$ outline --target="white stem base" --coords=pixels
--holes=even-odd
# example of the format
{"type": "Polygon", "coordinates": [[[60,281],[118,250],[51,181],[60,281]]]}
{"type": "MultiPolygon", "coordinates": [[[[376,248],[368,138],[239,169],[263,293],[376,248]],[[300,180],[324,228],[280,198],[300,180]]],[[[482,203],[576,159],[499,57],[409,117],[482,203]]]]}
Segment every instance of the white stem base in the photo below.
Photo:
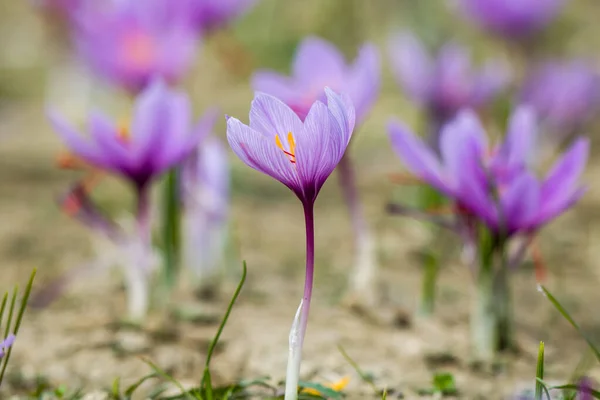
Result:
{"type": "Polygon", "coordinates": [[[356,248],[355,263],[353,273],[350,278],[350,291],[355,300],[368,305],[373,305],[376,301],[376,278],[378,267],[375,241],[370,232],[364,232],[356,243],[357,249],[356,248]]]}
{"type": "Polygon", "coordinates": [[[298,387],[302,354],[303,342],[301,324],[300,322],[303,303],[302,299],[298,308],[290,331],[289,340],[289,346],[288,361],[286,375],[285,400],[297,400],[298,394],[298,387]]]}

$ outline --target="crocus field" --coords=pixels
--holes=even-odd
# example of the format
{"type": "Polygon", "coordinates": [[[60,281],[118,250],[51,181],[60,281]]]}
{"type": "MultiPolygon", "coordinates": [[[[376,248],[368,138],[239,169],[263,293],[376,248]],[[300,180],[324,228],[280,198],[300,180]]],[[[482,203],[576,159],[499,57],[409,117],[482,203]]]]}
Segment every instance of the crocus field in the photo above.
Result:
{"type": "Polygon", "coordinates": [[[600,139],[599,2],[592,0],[6,0],[0,8],[0,258],[2,269],[0,312],[0,399],[209,400],[250,399],[600,399],[600,253],[595,239],[600,236],[600,166],[595,157],[600,139]]]}

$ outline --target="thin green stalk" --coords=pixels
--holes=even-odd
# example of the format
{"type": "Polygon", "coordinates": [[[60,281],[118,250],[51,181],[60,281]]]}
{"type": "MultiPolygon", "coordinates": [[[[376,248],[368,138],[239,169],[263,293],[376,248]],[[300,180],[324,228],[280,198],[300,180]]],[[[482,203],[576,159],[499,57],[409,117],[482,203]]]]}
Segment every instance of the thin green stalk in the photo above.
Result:
{"type": "Polygon", "coordinates": [[[164,263],[162,281],[164,288],[168,296],[176,283],[178,274],[180,258],[180,244],[181,204],[179,196],[179,184],[178,186],[179,174],[177,168],[174,168],[167,173],[166,181],[164,186],[163,199],[162,230],[164,251],[163,249],[164,263]]]}
{"type": "Polygon", "coordinates": [[[433,314],[435,307],[435,303],[437,280],[439,269],[439,259],[434,249],[429,249],[423,256],[423,273],[424,273],[422,286],[421,299],[419,307],[419,316],[428,317],[433,314]]]}
{"type": "Polygon", "coordinates": [[[542,400],[543,388],[543,384],[542,382],[544,378],[544,342],[540,342],[538,353],[537,365],[536,372],[536,383],[535,396],[535,400],[542,400]]]}
{"type": "Polygon", "coordinates": [[[500,351],[514,348],[514,319],[512,305],[512,300],[510,284],[510,272],[505,265],[502,265],[496,274],[495,285],[495,298],[497,317],[498,318],[497,337],[498,343],[497,347],[500,351]]]}

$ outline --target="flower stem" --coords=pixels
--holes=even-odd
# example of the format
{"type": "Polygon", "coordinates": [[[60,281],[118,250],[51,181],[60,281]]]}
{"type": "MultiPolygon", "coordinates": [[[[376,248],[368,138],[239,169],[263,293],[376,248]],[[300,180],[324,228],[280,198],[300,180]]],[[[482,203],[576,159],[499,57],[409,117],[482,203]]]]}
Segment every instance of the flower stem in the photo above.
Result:
{"type": "Polygon", "coordinates": [[[308,204],[304,204],[304,208],[306,231],[306,265],[304,293],[290,332],[289,343],[289,354],[287,370],[285,394],[285,400],[296,400],[297,398],[303,344],[306,332],[312,295],[314,268],[314,212],[313,203],[308,204]]]}
{"type": "Polygon", "coordinates": [[[502,265],[496,276],[495,283],[495,301],[497,310],[498,322],[498,333],[497,331],[498,342],[497,346],[499,351],[508,350],[514,348],[513,325],[513,317],[511,296],[510,287],[510,271],[508,270],[506,265],[502,265]]]}
{"type": "Polygon", "coordinates": [[[375,245],[372,234],[366,221],[359,197],[352,161],[348,152],[346,152],[338,165],[339,176],[339,180],[343,195],[351,217],[351,222],[354,235],[355,256],[354,265],[354,271],[350,277],[350,287],[353,292],[368,303],[374,302],[374,290],[373,286],[376,272],[376,262],[375,245]]]}
{"type": "Polygon", "coordinates": [[[423,262],[424,272],[421,297],[421,301],[419,307],[419,316],[428,317],[432,315],[434,311],[435,305],[436,286],[439,268],[439,260],[434,250],[430,250],[423,254],[423,262]]]}
{"type": "Polygon", "coordinates": [[[163,250],[164,263],[161,284],[163,291],[160,296],[163,298],[168,298],[172,289],[175,285],[178,273],[180,254],[179,255],[180,247],[179,235],[180,227],[180,217],[181,209],[179,195],[179,176],[177,168],[173,168],[167,174],[163,195],[163,214],[162,227],[164,251],[163,250]]]}
{"type": "Polygon", "coordinates": [[[494,302],[494,276],[493,265],[490,263],[482,263],[479,267],[477,280],[475,290],[475,295],[471,319],[471,328],[472,342],[475,353],[475,357],[481,360],[490,361],[493,359],[497,348],[497,331],[498,325],[496,309],[494,302]]]}
{"type": "Polygon", "coordinates": [[[134,265],[130,266],[127,273],[128,299],[128,310],[130,319],[135,322],[139,322],[146,316],[149,306],[149,298],[148,281],[152,251],[149,200],[149,193],[147,187],[143,187],[138,190],[138,199],[136,220],[137,224],[137,234],[132,243],[133,248],[131,250],[134,256],[134,265]]]}

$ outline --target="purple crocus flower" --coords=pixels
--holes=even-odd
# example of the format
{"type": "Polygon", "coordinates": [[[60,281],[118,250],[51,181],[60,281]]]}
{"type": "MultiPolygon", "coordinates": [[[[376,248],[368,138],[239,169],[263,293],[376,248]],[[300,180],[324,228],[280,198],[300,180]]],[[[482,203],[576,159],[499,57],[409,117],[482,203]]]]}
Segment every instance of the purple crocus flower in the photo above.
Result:
{"type": "Polygon", "coordinates": [[[92,165],[122,176],[128,180],[138,189],[144,189],[155,178],[171,167],[178,164],[190,154],[210,128],[215,117],[214,113],[209,113],[202,118],[196,128],[191,127],[191,113],[189,101],[184,94],[168,89],[164,82],[157,80],[141,93],[136,102],[131,130],[120,128],[106,117],[98,112],[92,113],[89,119],[89,132],[92,140],[87,140],[56,113],[50,113],[50,119],[57,132],[75,154],[92,165]]]}
{"type": "Polygon", "coordinates": [[[477,24],[483,28],[499,35],[510,38],[517,38],[530,35],[544,29],[556,16],[559,13],[567,0],[457,0],[460,11],[477,24]]]}
{"type": "Polygon", "coordinates": [[[411,172],[455,201],[461,212],[482,222],[499,235],[531,234],[575,204],[585,191],[577,182],[586,163],[589,147],[589,140],[582,138],[577,140],[555,164],[548,174],[539,180],[527,166],[527,156],[530,152],[534,141],[531,135],[535,133],[532,110],[520,107],[513,115],[505,142],[495,147],[490,147],[484,129],[475,114],[470,111],[464,111],[442,129],[440,141],[441,159],[429,147],[398,122],[390,122],[389,129],[393,147],[411,172]]]}
{"type": "Polygon", "coordinates": [[[76,46],[80,54],[97,74],[129,91],[136,92],[144,88],[154,77],[158,76],[171,83],[179,81],[190,66],[194,58],[198,40],[197,35],[191,23],[183,2],[166,0],[148,0],[141,2],[137,0],[114,0],[103,4],[104,8],[96,2],[86,3],[74,13],[74,28],[73,35],[76,46]]]}
{"type": "Polygon", "coordinates": [[[86,162],[94,166],[121,176],[130,182],[137,192],[137,232],[131,237],[123,236],[109,223],[101,218],[91,203],[87,202],[85,190],[76,191],[77,196],[68,198],[75,202],[75,207],[69,207],[74,215],[78,216],[89,226],[94,227],[115,242],[119,248],[126,248],[134,268],[126,269],[130,299],[130,316],[137,320],[143,318],[147,310],[147,280],[150,270],[152,255],[149,194],[149,186],[154,179],[170,168],[182,162],[194,149],[204,135],[208,133],[214,122],[215,113],[207,113],[195,128],[191,127],[190,103],[184,94],[169,89],[164,82],[157,80],[141,93],[136,101],[131,129],[120,129],[106,117],[98,113],[93,113],[89,120],[89,129],[91,140],[86,140],[56,113],[50,113],[50,119],[55,129],[75,154],[86,162]]]}
{"type": "Polygon", "coordinates": [[[343,157],[352,135],[355,123],[355,111],[349,96],[339,95],[325,87],[327,104],[320,101],[314,102],[303,122],[291,108],[277,98],[261,93],[257,93],[251,105],[249,126],[234,118],[227,118],[227,136],[234,153],[247,165],[278,180],[295,193],[303,204],[306,227],[306,275],[304,293],[290,333],[288,366],[285,396],[285,400],[293,400],[297,398],[302,349],[307,325],[311,298],[314,267],[314,203],[324,183],[343,157]]]}
{"type": "Polygon", "coordinates": [[[183,222],[185,235],[184,252],[185,264],[194,271],[199,279],[201,285],[206,284],[201,280],[210,276],[218,266],[222,255],[226,239],[230,200],[230,177],[228,156],[224,144],[215,136],[211,135],[203,140],[196,152],[183,164],[182,177],[184,208],[183,222]]]}
{"type": "Polygon", "coordinates": [[[532,106],[552,131],[563,137],[573,133],[589,120],[593,116],[594,112],[600,109],[600,75],[584,62],[580,60],[574,60],[563,62],[557,61],[544,63],[533,69],[526,81],[521,94],[521,101],[532,106]]]}
{"type": "Polygon", "coordinates": [[[378,97],[380,82],[380,67],[378,52],[372,44],[366,44],[361,47],[357,57],[353,64],[348,65],[340,51],[330,43],[317,37],[307,37],[300,45],[294,58],[291,78],[272,71],[257,71],[252,78],[252,85],[254,90],[270,94],[280,99],[296,112],[301,119],[305,118],[315,101],[325,101],[324,87],[326,86],[337,92],[345,92],[353,102],[358,123],[362,122],[378,97]]]}
{"type": "Polygon", "coordinates": [[[0,359],[2,359],[8,350],[13,344],[15,339],[15,335],[13,334],[9,334],[4,340],[0,342],[0,359]]]}
{"type": "Polygon", "coordinates": [[[393,73],[397,81],[404,89],[409,97],[427,110],[432,118],[436,120],[436,124],[442,124],[454,116],[456,112],[464,108],[479,108],[491,101],[497,93],[507,85],[509,76],[507,68],[499,60],[489,60],[480,71],[474,71],[468,50],[454,43],[449,43],[443,46],[433,59],[417,37],[407,32],[399,32],[392,35],[388,43],[388,50],[393,73]]]}
{"type": "MultiPolygon", "coordinates": [[[[357,123],[362,123],[378,97],[380,86],[380,63],[378,51],[373,44],[365,44],[359,49],[357,57],[352,64],[346,63],[343,55],[333,44],[316,37],[307,37],[298,47],[292,64],[292,75],[288,77],[272,71],[259,71],[253,76],[252,83],[255,90],[267,93],[277,97],[293,109],[300,118],[304,119],[315,101],[326,101],[324,87],[330,87],[334,91],[346,93],[352,101],[356,112],[357,123]]],[[[374,281],[376,266],[375,242],[363,213],[355,181],[354,170],[348,153],[345,154],[338,167],[341,188],[351,216],[355,247],[355,270],[350,279],[351,301],[367,304],[373,303],[375,294],[374,281]]]]}
{"type": "Polygon", "coordinates": [[[190,16],[195,26],[205,35],[210,33],[225,26],[246,12],[256,4],[258,0],[187,0],[190,8],[190,16]]]}

